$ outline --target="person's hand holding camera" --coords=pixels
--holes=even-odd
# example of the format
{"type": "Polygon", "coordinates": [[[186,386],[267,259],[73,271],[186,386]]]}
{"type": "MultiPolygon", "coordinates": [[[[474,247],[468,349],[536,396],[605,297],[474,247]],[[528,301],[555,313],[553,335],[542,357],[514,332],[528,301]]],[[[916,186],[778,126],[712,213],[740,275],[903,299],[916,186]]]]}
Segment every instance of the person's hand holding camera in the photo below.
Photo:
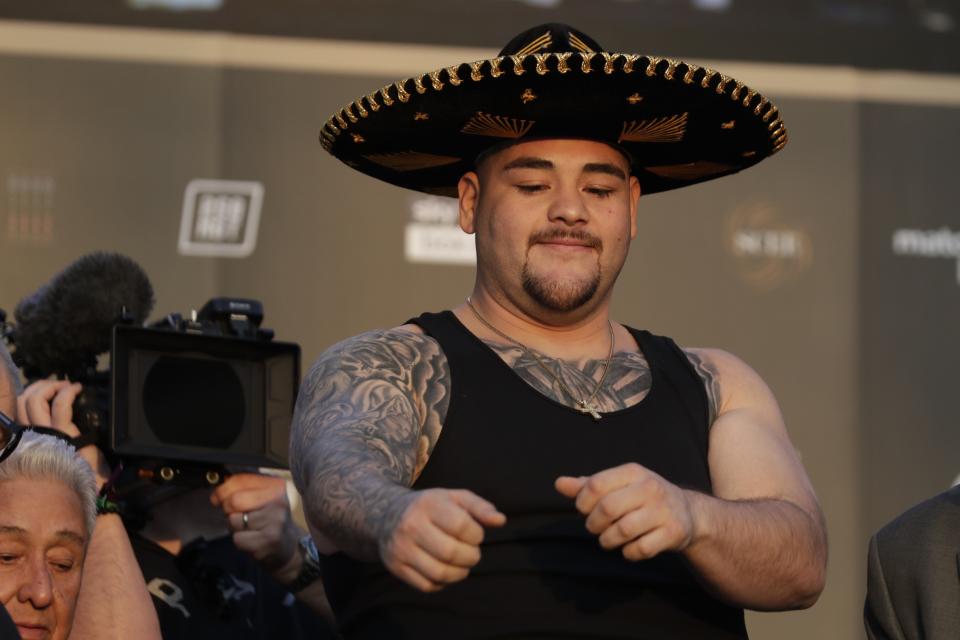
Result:
{"type": "MultiPolygon", "coordinates": [[[[26,387],[17,399],[17,418],[20,423],[36,426],[53,428],[73,438],[79,437],[80,432],[73,421],[73,403],[82,390],[82,385],[63,380],[39,380],[26,387]]],[[[102,452],[95,445],[87,445],[78,451],[81,456],[95,472],[98,490],[106,483],[110,475],[110,469],[102,452]]]]}

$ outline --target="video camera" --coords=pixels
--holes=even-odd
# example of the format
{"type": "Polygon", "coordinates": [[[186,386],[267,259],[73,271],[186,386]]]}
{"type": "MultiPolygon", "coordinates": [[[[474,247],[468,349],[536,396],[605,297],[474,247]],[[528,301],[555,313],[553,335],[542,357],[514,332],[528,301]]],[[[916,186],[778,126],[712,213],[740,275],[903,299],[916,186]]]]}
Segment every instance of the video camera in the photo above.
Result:
{"type": "Polygon", "coordinates": [[[122,255],[98,253],[83,257],[17,305],[15,326],[0,318],[3,337],[15,348],[13,359],[30,381],[56,375],[85,385],[74,405],[74,421],[80,431],[77,447],[95,442],[113,463],[122,462],[127,486],[153,483],[198,486],[218,483],[223,476],[224,465],[286,468],[289,433],[299,381],[300,346],[273,340],[274,331],[262,328],[263,308],[259,301],[236,298],[214,298],[187,318],[174,313],[149,326],[141,326],[153,303],[152,287],[137,264],[122,255]],[[109,366],[97,368],[98,357],[109,349],[109,366]]]}

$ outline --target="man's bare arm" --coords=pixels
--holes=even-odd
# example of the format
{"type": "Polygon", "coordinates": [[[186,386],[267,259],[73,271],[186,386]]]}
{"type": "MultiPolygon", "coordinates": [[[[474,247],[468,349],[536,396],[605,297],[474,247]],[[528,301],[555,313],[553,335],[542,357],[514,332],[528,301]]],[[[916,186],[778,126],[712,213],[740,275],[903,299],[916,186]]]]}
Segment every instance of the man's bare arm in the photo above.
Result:
{"type": "Polygon", "coordinates": [[[621,548],[624,556],[632,560],[647,559],[665,551],[682,552],[707,587],[723,600],[751,609],[774,610],[808,607],[816,601],[824,585],[827,549],[825,526],[814,492],[789,438],[774,396],[755,372],[734,356],[717,350],[690,350],[687,354],[704,380],[713,417],[708,458],[714,495],[683,489],[637,463],[608,469],[587,478],[559,477],[556,489],[576,500],[576,507],[587,516],[586,525],[605,549],[621,548]]]}
{"type": "Polygon", "coordinates": [[[478,560],[485,527],[502,525],[506,518],[489,502],[467,490],[437,489],[414,491],[410,488],[436,443],[450,399],[449,365],[435,341],[411,330],[399,329],[366,334],[346,341],[329,350],[312,369],[302,387],[295,416],[291,456],[293,476],[304,498],[305,511],[312,534],[322,533],[318,548],[330,540],[335,547],[359,559],[380,560],[391,573],[421,591],[433,591],[465,578],[478,560]]]}
{"type": "Polygon", "coordinates": [[[688,356],[704,377],[705,387],[716,416],[711,428],[709,457],[714,497],[694,492],[689,495],[699,528],[686,555],[722,597],[756,609],[802,608],[814,604],[825,583],[827,552],[827,533],[822,511],[799,457],[788,436],[781,412],[771,391],[755,371],[733,355],[719,350],[688,350],[688,356]]]}
{"type": "Polygon", "coordinates": [[[411,330],[400,328],[363,334],[337,344],[320,357],[303,382],[298,399],[291,442],[291,467],[296,485],[304,497],[305,514],[314,529],[323,533],[341,550],[361,559],[379,559],[378,543],[386,533],[394,528],[412,496],[410,487],[436,441],[449,401],[450,378],[446,360],[435,340],[411,330]]]}

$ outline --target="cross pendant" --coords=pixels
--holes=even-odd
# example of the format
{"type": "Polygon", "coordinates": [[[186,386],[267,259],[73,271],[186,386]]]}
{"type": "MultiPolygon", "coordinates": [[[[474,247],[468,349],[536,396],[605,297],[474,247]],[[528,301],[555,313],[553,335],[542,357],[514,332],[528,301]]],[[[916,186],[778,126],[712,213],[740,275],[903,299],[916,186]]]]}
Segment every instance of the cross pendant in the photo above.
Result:
{"type": "Polygon", "coordinates": [[[582,400],[577,400],[577,407],[580,412],[586,414],[590,414],[593,419],[597,421],[601,420],[601,415],[598,411],[598,407],[592,403],[590,404],[582,400]]]}

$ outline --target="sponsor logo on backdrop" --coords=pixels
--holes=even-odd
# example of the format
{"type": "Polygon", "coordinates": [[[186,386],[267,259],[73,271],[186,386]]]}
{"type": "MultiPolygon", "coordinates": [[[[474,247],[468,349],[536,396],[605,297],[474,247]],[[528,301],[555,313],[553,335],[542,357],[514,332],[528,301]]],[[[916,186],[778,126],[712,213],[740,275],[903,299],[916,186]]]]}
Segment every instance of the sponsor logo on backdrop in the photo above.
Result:
{"type": "Polygon", "coordinates": [[[750,286],[761,291],[774,290],[795,279],[809,268],[813,258],[811,238],[806,231],[793,224],[786,224],[773,203],[754,201],[735,208],[727,216],[725,237],[728,252],[734,260],[739,277],[750,286]]]}
{"type": "Polygon", "coordinates": [[[55,221],[54,206],[56,183],[52,176],[23,174],[8,174],[5,184],[6,232],[7,240],[13,243],[40,246],[47,246],[53,241],[55,221]]]}
{"type": "Polygon", "coordinates": [[[938,229],[927,230],[917,229],[898,229],[893,232],[892,239],[892,249],[895,256],[909,256],[932,259],[948,259],[955,262],[955,278],[958,285],[960,285],[960,231],[953,231],[947,227],[942,227],[938,229]]]}
{"type": "Polygon", "coordinates": [[[476,265],[476,257],[474,239],[472,235],[464,233],[458,225],[459,212],[457,200],[439,196],[422,196],[412,200],[410,206],[410,220],[405,227],[404,242],[404,254],[407,261],[413,263],[447,264],[452,265],[476,265]]]}
{"type": "Polygon", "coordinates": [[[238,181],[195,179],[187,185],[184,196],[178,250],[182,255],[222,257],[246,257],[252,254],[256,245],[264,189],[261,183],[253,181],[238,181]]]}

